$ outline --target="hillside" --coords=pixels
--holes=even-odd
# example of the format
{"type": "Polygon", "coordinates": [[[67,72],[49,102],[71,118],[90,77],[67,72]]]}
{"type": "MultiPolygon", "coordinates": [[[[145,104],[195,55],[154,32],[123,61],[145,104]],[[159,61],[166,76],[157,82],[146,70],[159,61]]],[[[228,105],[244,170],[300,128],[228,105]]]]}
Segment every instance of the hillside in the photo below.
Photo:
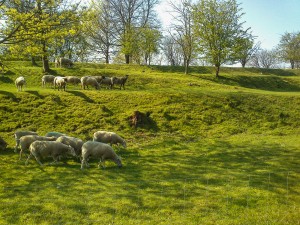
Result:
{"type": "Polygon", "coordinates": [[[288,224],[281,221],[283,215],[290,225],[299,220],[299,194],[300,119],[300,71],[296,70],[242,68],[222,68],[219,79],[214,78],[214,69],[209,67],[192,67],[190,75],[184,75],[182,67],[155,66],[76,64],[74,68],[53,68],[54,75],[74,75],[79,77],[87,75],[129,76],[125,90],[114,89],[88,90],[81,90],[80,86],[69,85],[66,92],[41,87],[42,67],[32,67],[29,62],[9,62],[7,71],[0,76],[0,135],[9,143],[9,148],[0,155],[4,161],[1,189],[9,191],[1,194],[2,205],[6,202],[10,203],[0,215],[3,224],[44,221],[51,220],[55,223],[76,223],[80,221],[91,223],[101,216],[108,216],[103,222],[121,224],[130,221],[134,224],[170,224],[170,220],[175,224],[255,224],[264,217],[265,224],[288,224]],[[49,131],[58,131],[87,140],[92,139],[92,134],[98,130],[110,130],[116,132],[126,139],[128,149],[116,148],[117,153],[123,157],[124,169],[118,171],[112,163],[107,170],[97,169],[95,160],[89,169],[79,174],[80,163],[70,160],[67,166],[45,166],[42,170],[33,159],[27,168],[13,151],[14,142],[13,133],[17,130],[33,130],[42,135],[49,131]],[[136,111],[149,115],[137,128],[130,126],[129,118],[136,111]],[[26,78],[27,84],[23,92],[18,92],[13,82],[20,74],[26,78]],[[32,206],[38,207],[41,212],[35,215],[31,207],[17,206],[18,200],[26,201],[33,200],[32,206]],[[55,204],[61,204],[61,196],[65,199],[66,205],[61,207],[68,211],[68,216],[55,213],[55,204]],[[52,196],[41,202],[30,193],[31,188],[44,197],[49,192],[52,196]],[[100,213],[93,198],[102,199],[100,213]],[[58,192],[57,186],[68,188],[67,192],[58,192]],[[113,197],[106,196],[106,186],[113,197]],[[247,215],[252,215],[252,220],[246,220],[247,215]],[[40,184],[45,186],[45,190],[39,189],[40,184]],[[23,179],[17,179],[20,172],[23,179]],[[73,198],[80,195],[80,199],[73,198]]]}

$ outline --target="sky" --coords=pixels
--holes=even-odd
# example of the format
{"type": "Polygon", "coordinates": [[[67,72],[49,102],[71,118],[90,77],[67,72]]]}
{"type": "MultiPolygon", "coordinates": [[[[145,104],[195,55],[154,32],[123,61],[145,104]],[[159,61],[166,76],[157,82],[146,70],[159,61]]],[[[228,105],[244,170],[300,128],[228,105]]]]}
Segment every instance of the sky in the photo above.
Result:
{"type": "MultiPolygon", "coordinates": [[[[289,32],[300,32],[300,0],[237,0],[237,2],[241,4],[240,6],[245,14],[242,18],[241,22],[245,21],[245,28],[251,27],[252,34],[257,37],[256,40],[261,42],[261,48],[270,50],[278,45],[281,37],[284,33],[289,32]]],[[[171,10],[168,3],[168,0],[161,0],[161,3],[158,5],[157,10],[158,15],[163,24],[165,29],[172,21],[172,16],[169,15],[171,10]]],[[[172,2],[177,2],[180,0],[172,0],[172,2]]]]}

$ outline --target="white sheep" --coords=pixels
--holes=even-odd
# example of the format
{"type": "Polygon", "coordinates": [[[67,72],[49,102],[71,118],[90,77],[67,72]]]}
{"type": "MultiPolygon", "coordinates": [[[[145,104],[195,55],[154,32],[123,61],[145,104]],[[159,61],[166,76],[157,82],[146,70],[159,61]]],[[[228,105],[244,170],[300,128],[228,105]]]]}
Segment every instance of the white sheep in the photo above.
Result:
{"type": "Polygon", "coordinates": [[[52,84],[53,87],[53,84],[55,77],[54,75],[44,75],[42,78],[42,87],[45,87],[46,85],[46,83],[48,83],[52,84]]]}
{"type": "Polygon", "coordinates": [[[80,82],[81,84],[81,82],[80,78],[79,78],[75,76],[66,76],[66,82],[74,85],[78,85],[80,82]]]}
{"type": "Polygon", "coordinates": [[[47,132],[45,135],[45,137],[56,137],[57,138],[61,136],[66,136],[66,134],[60,132],[52,131],[51,132],[47,132]]]}
{"type": "Polygon", "coordinates": [[[23,84],[24,86],[26,83],[25,79],[22,75],[21,77],[19,77],[15,80],[15,84],[18,90],[18,91],[22,91],[23,84]]]}
{"type": "Polygon", "coordinates": [[[20,155],[20,161],[22,158],[23,151],[24,152],[29,149],[30,145],[35,141],[54,141],[58,138],[54,137],[47,137],[35,135],[27,135],[20,138],[20,148],[21,146],[20,155]]]}
{"type": "Polygon", "coordinates": [[[63,143],[52,141],[34,141],[30,146],[30,154],[27,159],[25,163],[27,165],[29,160],[34,156],[36,160],[42,167],[43,165],[40,160],[41,158],[52,157],[54,161],[53,163],[57,163],[60,157],[68,154],[69,155],[76,156],[75,150],[71,146],[63,144],[63,143]]]}
{"type": "Polygon", "coordinates": [[[81,149],[84,142],[80,139],[75,137],[65,136],[62,136],[58,137],[56,141],[59,142],[63,143],[64,144],[69,145],[74,148],[74,149],[76,153],[76,155],[80,157],[81,155],[81,149]]]}
{"type": "Polygon", "coordinates": [[[106,160],[110,160],[114,162],[119,166],[117,167],[122,167],[122,163],[121,160],[114,151],[112,147],[110,145],[103,143],[91,141],[88,141],[83,144],[82,149],[82,156],[81,169],[84,169],[84,165],[89,166],[88,161],[90,157],[100,159],[98,166],[99,168],[101,164],[104,169],[105,167],[105,162],[106,160]]]}
{"type": "Polygon", "coordinates": [[[98,131],[93,134],[93,141],[95,141],[105,143],[109,143],[111,145],[116,144],[120,144],[125,148],[126,148],[126,144],[125,140],[115,133],[114,132],[102,131],[98,131]]]}
{"type": "Polygon", "coordinates": [[[20,138],[27,135],[39,135],[35,132],[31,131],[16,131],[14,134],[15,139],[16,143],[14,152],[17,152],[17,150],[19,146],[20,142],[20,138]]]}
{"type": "Polygon", "coordinates": [[[103,76],[100,84],[101,86],[101,84],[108,85],[109,88],[112,89],[114,84],[114,81],[115,77],[107,77],[103,76]]]}
{"type": "Polygon", "coordinates": [[[125,75],[124,77],[115,77],[114,81],[113,81],[115,86],[115,84],[119,84],[120,85],[120,89],[122,89],[122,86],[125,91],[125,84],[127,80],[129,75],[125,75]]]}
{"type": "Polygon", "coordinates": [[[65,77],[61,77],[57,76],[59,77],[55,77],[54,82],[54,87],[56,88],[57,85],[57,89],[60,90],[60,89],[65,91],[66,87],[66,79],[65,77]]]}
{"type": "Polygon", "coordinates": [[[85,89],[86,86],[87,90],[89,85],[96,87],[94,88],[98,90],[100,87],[99,83],[97,81],[94,77],[88,76],[84,76],[86,77],[82,77],[81,80],[82,89],[85,89]]]}
{"type": "Polygon", "coordinates": [[[59,67],[66,66],[69,68],[73,66],[74,64],[72,61],[72,60],[60,57],[61,58],[56,58],[55,61],[55,67],[59,67]]]}

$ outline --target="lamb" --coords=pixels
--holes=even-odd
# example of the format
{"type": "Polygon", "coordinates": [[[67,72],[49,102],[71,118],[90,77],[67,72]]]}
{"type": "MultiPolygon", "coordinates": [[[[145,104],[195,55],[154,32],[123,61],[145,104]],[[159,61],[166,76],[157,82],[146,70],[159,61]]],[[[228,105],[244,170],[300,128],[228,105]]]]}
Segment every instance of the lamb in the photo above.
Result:
{"type": "Polygon", "coordinates": [[[0,150],[5,150],[7,146],[7,144],[3,138],[1,136],[0,139],[0,150]]]}
{"type": "Polygon", "coordinates": [[[125,148],[126,148],[126,144],[125,140],[115,133],[114,132],[102,131],[98,131],[93,134],[93,141],[101,142],[104,143],[108,143],[112,146],[114,144],[120,144],[125,148]]]}
{"type": "Polygon", "coordinates": [[[103,143],[91,141],[88,141],[83,144],[82,149],[82,156],[81,169],[84,169],[84,165],[89,166],[88,164],[88,160],[91,156],[92,157],[100,159],[98,166],[99,168],[101,164],[104,169],[105,167],[105,162],[106,160],[110,160],[114,162],[119,166],[117,167],[122,167],[122,163],[121,160],[114,151],[112,147],[110,145],[103,143]]]}
{"type": "Polygon", "coordinates": [[[25,78],[22,76],[21,76],[19,77],[15,80],[15,84],[18,90],[18,91],[22,91],[23,84],[24,86],[26,83],[25,78]]]}
{"type": "Polygon", "coordinates": [[[97,91],[100,87],[99,84],[95,78],[90,76],[85,76],[87,77],[82,77],[81,80],[82,89],[85,89],[86,86],[88,89],[88,85],[94,86],[96,90],[97,88],[97,91]]]}
{"type": "Polygon", "coordinates": [[[120,84],[120,89],[122,89],[122,86],[125,91],[125,84],[127,80],[129,75],[125,75],[124,77],[115,77],[114,82],[114,86],[116,84],[120,84]]]}
{"type": "Polygon", "coordinates": [[[60,157],[65,155],[68,154],[74,156],[76,156],[75,150],[71,146],[63,144],[63,143],[52,141],[34,141],[30,146],[30,154],[27,159],[25,163],[27,165],[28,165],[28,161],[34,156],[36,160],[42,167],[43,165],[40,160],[41,158],[52,157],[54,161],[53,163],[57,163],[60,157]]]}
{"type": "Polygon", "coordinates": [[[109,88],[112,89],[114,84],[114,81],[115,77],[108,77],[102,76],[102,80],[100,84],[100,85],[103,84],[108,85],[109,88]]]}
{"type": "Polygon", "coordinates": [[[80,157],[81,155],[81,150],[83,143],[83,141],[81,139],[73,137],[67,136],[61,136],[55,141],[60,142],[64,144],[69,145],[74,148],[76,155],[80,157]]]}
{"type": "Polygon", "coordinates": [[[66,86],[66,78],[64,77],[55,77],[54,82],[54,86],[56,87],[57,85],[58,90],[63,89],[65,92],[66,86]]]}
{"type": "Polygon", "coordinates": [[[17,152],[17,150],[19,146],[20,142],[20,138],[27,135],[39,135],[35,132],[31,131],[16,131],[14,134],[15,139],[16,143],[14,152],[17,152]]]}
{"type": "Polygon", "coordinates": [[[51,83],[53,87],[53,84],[55,77],[54,75],[44,75],[42,78],[42,87],[45,87],[46,83],[51,83]]]}
{"type": "Polygon", "coordinates": [[[59,67],[66,66],[69,68],[73,66],[75,64],[69,59],[68,59],[60,57],[61,58],[56,58],[55,61],[55,67],[59,67]]]}
{"type": "Polygon", "coordinates": [[[20,138],[20,147],[21,147],[19,160],[23,159],[22,158],[22,155],[25,150],[28,150],[32,142],[33,143],[35,141],[54,141],[58,138],[54,137],[47,137],[35,135],[27,135],[20,138]]]}
{"type": "Polygon", "coordinates": [[[66,136],[66,134],[59,132],[51,131],[53,132],[49,132],[45,134],[45,137],[56,137],[57,138],[62,136],[66,136]]]}
{"type": "Polygon", "coordinates": [[[74,85],[78,85],[80,82],[81,84],[81,82],[80,78],[73,76],[67,76],[66,78],[66,82],[74,85]]]}

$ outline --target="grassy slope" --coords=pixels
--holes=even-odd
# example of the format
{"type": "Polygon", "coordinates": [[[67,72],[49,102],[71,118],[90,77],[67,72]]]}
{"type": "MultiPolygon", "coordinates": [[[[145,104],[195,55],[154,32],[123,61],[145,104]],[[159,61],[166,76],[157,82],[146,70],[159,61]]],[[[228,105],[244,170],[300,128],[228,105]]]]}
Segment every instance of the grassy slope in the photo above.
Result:
{"type": "Polygon", "coordinates": [[[0,134],[9,144],[9,149],[1,154],[4,164],[1,168],[1,205],[6,204],[0,215],[2,223],[42,223],[46,224],[61,223],[108,223],[113,221],[118,224],[160,223],[165,224],[252,224],[262,222],[266,224],[296,224],[299,219],[299,167],[300,145],[299,141],[300,121],[300,72],[289,70],[271,70],[223,68],[221,79],[214,79],[213,68],[201,67],[192,68],[192,75],[183,75],[182,68],[158,67],[146,67],[118,65],[78,65],[73,69],[55,69],[56,75],[98,75],[102,74],[119,75],[130,74],[126,90],[82,90],[78,87],[69,86],[67,92],[59,92],[48,88],[44,89],[40,87],[41,69],[22,62],[13,62],[8,65],[10,70],[0,78],[0,134]],[[112,130],[120,134],[128,141],[128,150],[117,149],[118,154],[122,156],[125,167],[120,171],[112,164],[105,170],[98,170],[94,161],[91,168],[81,172],[79,163],[69,159],[67,165],[49,166],[41,168],[33,160],[27,168],[12,151],[14,143],[12,133],[19,129],[35,130],[42,135],[49,131],[60,131],[89,141],[96,130],[112,130]],[[151,113],[148,123],[137,129],[130,128],[128,118],[135,110],[151,113]],[[24,92],[17,92],[12,81],[19,75],[24,75],[28,83],[24,92]]]}

